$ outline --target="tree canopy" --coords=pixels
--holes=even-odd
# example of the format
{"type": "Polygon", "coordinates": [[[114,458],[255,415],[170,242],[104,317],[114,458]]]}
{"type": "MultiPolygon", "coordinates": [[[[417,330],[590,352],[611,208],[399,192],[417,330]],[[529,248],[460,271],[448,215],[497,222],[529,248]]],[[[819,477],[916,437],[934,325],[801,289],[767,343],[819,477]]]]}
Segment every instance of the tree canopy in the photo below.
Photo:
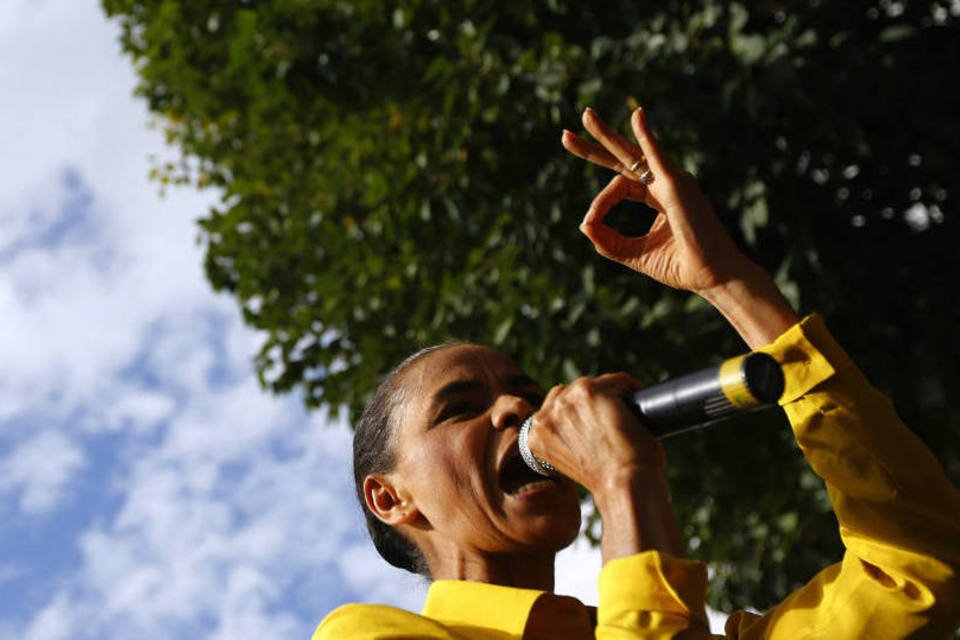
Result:
{"type": "MultiPolygon", "coordinates": [[[[157,180],[219,189],[224,199],[199,220],[209,281],[236,297],[247,323],[263,332],[264,343],[255,363],[264,386],[278,392],[299,389],[310,407],[359,409],[385,371],[417,347],[454,338],[500,347],[545,385],[603,371],[625,370],[652,381],[689,371],[746,349],[716,313],[696,297],[667,289],[601,259],[577,230],[580,217],[609,174],[566,154],[559,145],[562,127],[581,133],[579,114],[588,105],[621,127],[638,102],[676,160],[694,172],[741,247],[772,272],[798,310],[819,312],[872,380],[893,397],[903,418],[932,446],[956,482],[960,477],[960,412],[948,399],[960,396],[960,311],[956,175],[960,164],[960,13],[953,2],[645,2],[371,0],[102,0],[122,29],[122,43],[140,75],[139,89],[184,161],[156,167],[157,180]]],[[[769,606],[841,554],[840,543],[823,486],[800,457],[782,416],[757,414],[731,426],[674,439],[668,447],[673,498],[692,554],[715,563],[710,601],[721,608],[769,606]]],[[[622,230],[639,234],[652,217],[642,208],[625,208],[614,213],[622,230]]]]}

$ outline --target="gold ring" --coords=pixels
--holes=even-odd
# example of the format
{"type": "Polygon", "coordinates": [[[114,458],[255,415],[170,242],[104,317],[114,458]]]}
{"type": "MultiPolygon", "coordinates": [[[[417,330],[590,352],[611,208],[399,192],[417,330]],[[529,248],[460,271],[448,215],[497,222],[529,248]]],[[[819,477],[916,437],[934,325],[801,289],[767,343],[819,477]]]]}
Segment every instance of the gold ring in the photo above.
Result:
{"type": "Polygon", "coordinates": [[[632,173],[636,173],[641,166],[646,164],[646,160],[644,156],[642,156],[632,164],[629,170],[632,173]]]}

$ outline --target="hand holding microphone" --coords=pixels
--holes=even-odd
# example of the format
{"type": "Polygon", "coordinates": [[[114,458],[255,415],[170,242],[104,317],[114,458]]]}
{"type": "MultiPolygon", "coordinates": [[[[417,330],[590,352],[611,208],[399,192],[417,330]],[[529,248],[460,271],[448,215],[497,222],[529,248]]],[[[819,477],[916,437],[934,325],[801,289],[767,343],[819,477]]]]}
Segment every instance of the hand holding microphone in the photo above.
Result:
{"type": "MultiPolygon", "coordinates": [[[[645,388],[627,391],[624,395],[625,404],[630,407],[648,430],[658,439],[703,426],[733,415],[774,405],[783,393],[784,377],[779,363],[768,354],[755,352],[728,359],[719,365],[645,388]]],[[[534,455],[529,446],[529,438],[534,418],[531,414],[524,422],[520,430],[519,443],[521,455],[529,468],[541,475],[548,476],[557,475],[555,467],[548,462],[534,455]]]]}

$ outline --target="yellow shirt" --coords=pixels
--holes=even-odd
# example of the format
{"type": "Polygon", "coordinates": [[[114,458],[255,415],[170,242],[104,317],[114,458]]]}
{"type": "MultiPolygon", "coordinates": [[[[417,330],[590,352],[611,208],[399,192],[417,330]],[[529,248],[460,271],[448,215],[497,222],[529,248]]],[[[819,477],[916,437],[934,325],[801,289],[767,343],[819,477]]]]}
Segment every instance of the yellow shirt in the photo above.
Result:
{"type": "Polygon", "coordinates": [[[815,315],[791,328],[765,349],[783,365],[787,385],[781,401],[809,465],[826,481],[846,551],[842,561],[825,569],[764,616],[738,611],[727,620],[724,636],[710,636],[704,606],[707,579],[704,564],[652,550],[606,563],[599,575],[599,606],[595,611],[575,599],[532,590],[460,581],[435,581],[431,586],[421,615],[382,605],[351,604],[336,609],[320,623],[313,640],[376,640],[418,638],[457,640],[585,640],[591,638],[606,640],[727,637],[749,640],[762,638],[792,640],[807,638],[851,639],[946,638],[960,623],[960,493],[951,485],[933,454],[901,422],[888,400],[869,384],[815,315]]]}

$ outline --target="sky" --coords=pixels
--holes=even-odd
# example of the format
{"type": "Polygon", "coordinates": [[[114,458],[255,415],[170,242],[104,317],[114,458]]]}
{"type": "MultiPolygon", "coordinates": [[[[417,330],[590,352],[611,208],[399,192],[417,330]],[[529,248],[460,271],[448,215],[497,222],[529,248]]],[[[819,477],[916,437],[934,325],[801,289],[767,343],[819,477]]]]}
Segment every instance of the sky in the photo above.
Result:
{"type": "MultiPolygon", "coordinates": [[[[253,375],[252,358],[263,338],[243,326],[234,300],[212,292],[204,277],[196,223],[219,194],[183,188],[160,193],[160,186],[147,178],[154,158],[174,158],[143,104],[133,96],[135,78],[130,61],[120,54],[115,26],[107,22],[95,0],[0,0],[0,640],[225,638],[308,638],[325,613],[345,602],[380,602],[419,611],[427,588],[421,580],[392,568],[378,557],[366,537],[351,485],[349,431],[343,422],[305,411],[296,395],[277,397],[262,391],[253,375]]],[[[599,553],[580,542],[558,558],[558,591],[595,604],[599,553]]]]}

